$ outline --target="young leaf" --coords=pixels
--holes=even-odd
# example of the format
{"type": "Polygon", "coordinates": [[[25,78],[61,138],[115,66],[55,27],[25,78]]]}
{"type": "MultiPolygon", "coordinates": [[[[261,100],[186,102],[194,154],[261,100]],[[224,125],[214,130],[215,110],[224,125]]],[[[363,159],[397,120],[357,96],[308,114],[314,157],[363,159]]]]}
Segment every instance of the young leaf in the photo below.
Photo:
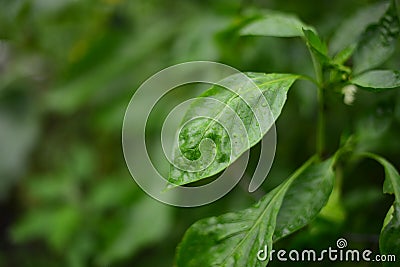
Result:
{"type": "Polygon", "coordinates": [[[373,71],[368,71],[351,79],[350,82],[356,85],[363,87],[368,90],[373,91],[381,91],[378,89],[386,89],[395,88],[400,86],[400,72],[393,70],[371,70],[373,71]]]}
{"type": "Polygon", "coordinates": [[[327,55],[327,47],[326,45],[320,38],[316,33],[310,30],[304,29],[303,32],[308,44],[319,53],[323,55],[327,55]]]}
{"type": "Polygon", "coordinates": [[[388,8],[388,3],[384,2],[380,2],[375,4],[359,10],[355,15],[348,19],[343,22],[339,27],[333,36],[330,42],[330,51],[335,54],[342,50],[352,46],[357,43],[358,40],[365,29],[369,25],[378,22],[388,8]]]}
{"type": "Polygon", "coordinates": [[[274,242],[294,232],[308,224],[311,220],[315,218],[322,209],[327,203],[333,189],[335,175],[332,167],[335,159],[331,158],[319,164],[312,165],[301,175],[293,181],[286,193],[277,218],[276,227],[274,234],[274,242]]]}
{"type": "Polygon", "coordinates": [[[287,91],[299,76],[288,74],[271,74],[247,73],[252,82],[238,80],[234,77],[229,78],[227,83],[231,85],[229,90],[219,86],[213,86],[202,94],[191,106],[185,116],[183,121],[188,123],[183,125],[178,137],[179,147],[175,146],[173,162],[170,169],[169,182],[176,185],[182,185],[203,179],[216,174],[227,167],[243,153],[262,139],[263,135],[268,131],[280,114],[286,99],[287,91]]]}
{"type": "Polygon", "coordinates": [[[313,162],[314,158],[312,158],[301,167],[288,179],[279,186],[267,194],[256,204],[252,207],[238,212],[225,214],[218,217],[214,217],[203,219],[197,222],[189,228],[177,250],[177,255],[176,262],[178,267],[216,266],[253,267],[265,266],[267,262],[262,262],[257,259],[257,252],[265,246],[267,246],[267,254],[272,248],[272,240],[276,222],[276,218],[282,203],[285,194],[291,183],[300,176],[308,174],[307,170],[313,162]]]}
{"type": "Polygon", "coordinates": [[[303,30],[306,41],[306,42],[311,52],[315,57],[321,65],[329,63],[330,59],[327,55],[327,47],[326,45],[320,38],[316,33],[310,30],[305,29],[303,30]]]}
{"type": "Polygon", "coordinates": [[[357,48],[354,54],[354,73],[359,73],[378,66],[388,59],[394,52],[400,32],[400,22],[397,16],[397,9],[393,1],[386,12],[376,25],[374,24],[368,27],[361,37],[357,48]]]}
{"type": "Polygon", "coordinates": [[[322,41],[318,35],[314,31],[303,29],[305,41],[311,54],[314,66],[317,68],[317,72],[323,73],[323,67],[329,67],[330,69],[334,69],[340,72],[350,73],[350,69],[343,65],[345,57],[350,57],[352,52],[351,47],[347,49],[343,50],[343,52],[338,54],[335,59],[331,59],[328,54],[328,49],[326,43],[322,41]]]}
{"type": "MultiPolygon", "coordinates": [[[[383,254],[387,255],[391,254],[396,256],[396,259],[400,259],[400,176],[398,172],[393,165],[383,158],[379,156],[369,153],[365,156],[367,156],[377,161],[384,167],[385,171],[385,180],[383,189],[384,193],[390,194],[394,194],[395,198],[394,204],[386,217],[385,221],[380,237],[380,249],[383,254]]],[[[388,262],[385,266],[397,266],[395,262],[388,262]]]]}
{"type": "Polygon", "coordinates": [[[355,50],[356,46],[356,44],[354,44],[348,46],[336,54],[333,59],[333,63],[338,64],[343,64],[351,57],[355,50]]]}
{"type": "Polygon", "coordinates": [[[304,35],[302,29],[313,29],[304,23],[294,15],[290,14],[283,13],[275,11],[268,11],[263,17],[250,23],[250,24],[246,26],[240,31],[241,35],[254,35],[261,36],[284,37],[300,37],[304,35]]]}

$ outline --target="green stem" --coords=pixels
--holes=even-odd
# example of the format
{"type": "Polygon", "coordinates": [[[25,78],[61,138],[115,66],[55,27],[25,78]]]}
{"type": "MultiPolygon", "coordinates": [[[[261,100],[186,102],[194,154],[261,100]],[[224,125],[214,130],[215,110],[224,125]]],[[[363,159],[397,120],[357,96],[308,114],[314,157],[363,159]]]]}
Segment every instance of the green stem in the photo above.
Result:
{"type": "Polygon", "coordinates": [[[307,75],[302,74],[304,75],[299,75],[299,79],[304,79],[302,80],[308,81],[312,83],[318,87],[319,85],[319,83],[313,78],[307,75]]]}
{"type": "Polygon", "coordinates": [[[318,118],[317,125],[316,146],[316,150],[319,157],[322,158],[324,153],[325,147],[325,113],[324,92],[324,88],[319,86],[318,91],[318,118]]]}
{"type": "Polygon", "coordinates": [[[321,65],[309,47],[309,51],[311,55],[312,60],[316,77],[318,92],[317,101],[318,99],[318,119],[317,123],[316,142],[316,152],[319,157],[322,158],[324,153],[325,147],[325,106],[324,87],[323,70],[321,65]]]}

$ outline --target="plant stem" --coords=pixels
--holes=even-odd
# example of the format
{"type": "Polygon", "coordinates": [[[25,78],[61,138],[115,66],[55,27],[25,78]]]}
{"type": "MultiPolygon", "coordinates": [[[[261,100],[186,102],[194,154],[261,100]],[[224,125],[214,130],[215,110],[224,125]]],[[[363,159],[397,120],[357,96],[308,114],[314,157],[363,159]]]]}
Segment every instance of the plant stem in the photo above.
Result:
{"type": "Polygon", "coordinates": [[[317,84],[318,90],[317,94],[318,108],[318,115],[316,135],[316,152],[320,159],[322,158],[324,153],[325,147],[325,106],[324,85],[323,70],[321,65],[309,47],[309,51],[311,55],[312,60],[316,77],[317,84]]]}
{"type": "Polygon", "coordinates": [[[319,157],[322,158],[324,153],[325,147],[325,113],[324,92],[324,88],[321,86],[319,86],[318,91],[318,119],[317,123],[316,144],[316,151],[319,157]]]}

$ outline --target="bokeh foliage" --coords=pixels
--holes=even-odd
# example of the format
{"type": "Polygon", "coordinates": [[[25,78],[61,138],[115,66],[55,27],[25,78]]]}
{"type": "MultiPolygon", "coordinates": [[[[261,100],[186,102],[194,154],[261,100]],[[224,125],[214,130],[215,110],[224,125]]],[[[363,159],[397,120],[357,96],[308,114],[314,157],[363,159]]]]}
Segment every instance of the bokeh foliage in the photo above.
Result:
{"type": "MultiPolygon", "coordinates": [[[[108,0],[94,1],[52,0],[0,0],[0,236],[0,266],[172,266],[175,248],[187,228],[198,219],[247,207],[260,197],[260,192],[250,195],[240,185],[220,201],[200,208],[188,209],[173,208],[157,202],[143,193],[133,181],[125,165],[121,148],[121,127],[125,109],[132,94],[143,81],[156,72],[172,64],[193,60],[212,60],[226,63],[243,71],[312,73],[312,66],[305,47],[298,41],[267,38],[239,37],[237,29],[248,15],[264,8],[296,13],[305,22],[316,26],[321,35],[329,39],[342,20],[373,1],[277,1],[224,1],[164,1],[160,0],[138,1],[108,0]]],[[[348,163],[343,170],[343,191],[334,193],[339,197],[311,225],[294,235],[280,241],[277,245],[286,248],[325,248],[334,244],[337,238],[345,236],[352,246],[378,251],[378,233],[391,201],[390,197],[381,194],[384,172],[378,164],[367,160],[348,163]]],[[[394,90],[379,94],[358,91],[353,106],[344,105],[338,92],[328,96],[328,151],[334,151],[346,133],[352,131],[357,133],[358,149],[379,152],[400,168],[400,92],[394,90]]],[[[267,191],[278,184],[313,153],[316,112],[316,92],[307,84],[299,81],[290,92],[288,101],[277,123],[278,141],[276,160],[263,189],[267,191]]],[[[160,126],[157,117],[165,116],[169,108],[161,106],[156,111],[148,137],[157,139],[160,126]]],[[[399,70],[400,52],[396,53],[385,65],[399,70]]],[[[255,147],[252,151],[255,160],[259,148],[255,147]]],[[[280,266],[275,261],[270,266],[280,266]]],[[[154,147],[154,155],[160,152],[154,147]]]]}

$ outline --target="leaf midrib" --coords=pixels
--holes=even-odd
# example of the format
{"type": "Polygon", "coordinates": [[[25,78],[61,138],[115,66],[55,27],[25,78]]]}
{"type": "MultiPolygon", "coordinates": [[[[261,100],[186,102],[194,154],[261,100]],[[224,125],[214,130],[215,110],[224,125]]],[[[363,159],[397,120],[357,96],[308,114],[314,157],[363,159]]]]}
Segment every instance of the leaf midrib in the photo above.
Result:
{"type": "MultiPolygon", "coordinates": [[[[218,119],[225,110],[230,102],[231,102],[238,97],[240,97],[240,96],[239,92],[242,90],[236,91],[232,91],[228,89],[229,91],[233,93],[233,96],[229,98],[226,102],[226,105],[222,108],[220,112],[218,112],[215,118],[208,123],[201,137],[199,142],[189,149],[192,149],[196,147],[200,144],[204,137],[207,132],[214,123],[215,125],[215,119],[218,119]]],[[[262,90],[261,86],[262,87],[269,84],[285,80],[296,77],[295,75],[286,76],[288,77],[280,78],[276,79],[265,82],[259,85],[258,85],[253,81],[252,81],[256,87],[260,88],[261,93],[262,93],[267,90],[262,90]]],[[[241,94],[245,93],[244,94],[251,91],[252,90],[246,90],[241,94]]],[[[250,76],[249,79],[251,79],[250,76]]]]}
{"type": "Polygon", "coordinates": [[[288,184],[290,184],[288,180],[287,184],[286,182],[271,199],[265,208],[257,218],[257,219],[253,225],[247,232],[243,238],[234,248],[224,259],[221,263],[221,265],[225,264],[226,262],[236,251],[247,239],[252,231],[255,230],[256,226],[258,226],[261,221],[261,219],[265,216],[266,212],[270,210],[273,205],[275,199],[287,190],[288,184]]]}
{"type": "MultiPolygon", "coordinates": [[[[258,226],[261,221],[261,220],[270,209],[273,205],[272,205],[278,196],[280,196],[282,193],[285,194],[288,188],[291,184],[304,170],[308,168],[315,158],[313,157],[310,159],[293,174],[285,183],[281,185],[283,187],[281,188],[276,188],[279,189],[277,193],[273,196],[265,208],[257,218],[257,219],[253,225],[246,234],[243,238],[234,248],[224,259],[221,263],[221,265],[225,264],[226,262],[236,251],[244,242],[249,236],[252,231],[258,226]]],[[[273,234],[274,233],[272,233],[271,238],[273,234]]]]}

